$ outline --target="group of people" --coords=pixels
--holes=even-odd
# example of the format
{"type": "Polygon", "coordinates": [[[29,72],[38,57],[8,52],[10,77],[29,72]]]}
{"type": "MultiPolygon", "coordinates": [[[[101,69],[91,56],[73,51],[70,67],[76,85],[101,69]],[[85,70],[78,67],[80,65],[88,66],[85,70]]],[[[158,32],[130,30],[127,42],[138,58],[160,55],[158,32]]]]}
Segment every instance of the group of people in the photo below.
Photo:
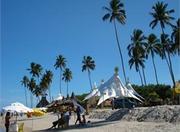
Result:
{"type": "MultiPolygon", "coordinates": [[[[65,113],[61,113],[61,117],[57,120],[52,123],[53,124],[51,128],[49,129],[56,128],[56,125],[59,129],[60,127],[63,128],[68,128],[69,126],[69,122],[71,114],[71,112],[69,108],[68,108],[66,112],[65,113]]],[[[77,117],[76,122],[75,120],[75,125],[79,122],[80,125],[85,125],[86,123],[85,115],[83,114],[81,119],[81,111],[80,106],[77,106],[76,110],[75,110],[77,117]]]]}

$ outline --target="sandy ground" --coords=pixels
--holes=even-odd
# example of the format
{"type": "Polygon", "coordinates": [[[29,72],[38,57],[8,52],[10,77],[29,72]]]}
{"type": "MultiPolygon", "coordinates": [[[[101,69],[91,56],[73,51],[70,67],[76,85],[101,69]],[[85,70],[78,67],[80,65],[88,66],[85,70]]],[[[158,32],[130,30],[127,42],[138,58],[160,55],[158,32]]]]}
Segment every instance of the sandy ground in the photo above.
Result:
{"type": "MultiPolygon", "coordinates": [[[[75,120],[75,116],[73,114],[71,117],[70,123],[70,127],[67,129],[57,129],[49,130],[48,127],[49,129],[52,125],[52,122],[56,120],[57,120],[57,116],[52,114],[48,114],[42,117],[31,119],[22,118],[19,120],[22,120],[17,122],[19,123],[24,122],[24,128],[25,132],[37,131],[48,132],[50,131],[55,132],[61,131],[74,132],[180,132],[180,124],[165,123],[147,122],[140,122],[130,121],[132,122],[125,121],[121,121],[107,122],[103,120],[93,119],[86,119],[91,121],[91,124],[90,124],[86,126],[82,126],[74,125],[75,120]]],[[[4,132],[4,124],[2,119],[1,118],[0,125],[0,132],[4,132]]]]}

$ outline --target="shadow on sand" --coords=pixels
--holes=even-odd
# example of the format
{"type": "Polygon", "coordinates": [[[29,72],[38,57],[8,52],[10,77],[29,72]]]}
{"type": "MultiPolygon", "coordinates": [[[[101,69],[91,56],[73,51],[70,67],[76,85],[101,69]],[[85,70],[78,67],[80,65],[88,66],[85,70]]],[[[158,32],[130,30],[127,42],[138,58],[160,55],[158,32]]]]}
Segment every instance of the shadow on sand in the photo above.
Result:
{"type": "Polygon", "coordinates": [[[113,124],[112,120],[111,122],[104,120],[102,121],[92,122],[91,124],[85,125],[71,125],[67,128],[66,129],[62,128],[48,129],[41,130],[35,131],[33,132],[53,132],[64,131],[76,129],[84,129],[96,127],[99,127],[110,124],[113,124]]]}

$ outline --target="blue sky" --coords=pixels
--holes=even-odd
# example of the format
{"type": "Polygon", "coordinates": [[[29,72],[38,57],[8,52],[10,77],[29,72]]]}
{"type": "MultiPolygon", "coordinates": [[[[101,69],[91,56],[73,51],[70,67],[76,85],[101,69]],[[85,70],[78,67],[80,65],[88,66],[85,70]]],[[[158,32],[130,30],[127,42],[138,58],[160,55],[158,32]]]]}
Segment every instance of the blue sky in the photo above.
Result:
{"type": "MultiPolygon", "coordinates": [[[[92,56],[96,63],[96,68],[92,73],[92,80],[98,84],[99,84],[102,79],[107,80],[113,73],[114,67],[118,66],[120,70],[119,74],[124,82],[121,68],[119,55],[115,38],[113,25],[108,22],[103,22],[102,17],[105,12],[102,7],[108,5],[109,0],[52,0],[2,0],[1,7],[1,40],[1,78],[0,87],[1,91],[0,106],[1,107],[15,101],[19,101],[25,104],[24,89],[21,85],[20,81],[24,75],[29,75],[27,69],[32,61],[41,64],[45,69],[49,69],[53,71],[54,75],[53,81],[51,86],[53,98],[57,96],[59,88],[59,71],[55,70],[53,66],[57,55],[62,54],[68,60],[68,65],[73,73],[73,79],[69,85],[69,92],[73,91],[77,94],[81,94],[90,90],[87,73],[82,73],[81,70],[83,56],[88,55],[92,56]]],[[[157,27],[153,30],[149,28],[149,24],[152,19],[149,14],[152,6],[158,0],[140,0],[136,1],[132,0],[123,0],[127,15],[126,25],[118,25],[118,33],[123,52],[125,64],[126,73],[132,83],[136,84],[140,84],[140,80],[138,75],[134,69],[130,70],[128,63],[129,58],[127,54],[127,46],[130,42],[130,36],[134,29],[142,29],[145,35],[154,32],[158,37],[161,32],[160,27],[157,27]]],[[[155,61],[157,65],[159,81],[164,84],[172,84],[171,78],[170,78],[166,63],[156,56],[155,61]]],[[[155,79],[151,59],[145,63],[146,67],[146,75],[148,83],[155,83],[155,79]]],[[[174,9],[177,11],[172,15],[177,18],[179,17],[179,6],[178,0],[163,0],[169,4],[169,9],[174,9]]],[[[180,61],[178,57],[173,57],[173,67],[176,79],[176,80],[180,79],[180,61]]],[[[64,82],[62,85],[63,90],[63,94],[66,94],[66,85],[64,82]]],[[[165,32],[170,34],[171,30],[168,26],[165,31],[165,32]]]]}

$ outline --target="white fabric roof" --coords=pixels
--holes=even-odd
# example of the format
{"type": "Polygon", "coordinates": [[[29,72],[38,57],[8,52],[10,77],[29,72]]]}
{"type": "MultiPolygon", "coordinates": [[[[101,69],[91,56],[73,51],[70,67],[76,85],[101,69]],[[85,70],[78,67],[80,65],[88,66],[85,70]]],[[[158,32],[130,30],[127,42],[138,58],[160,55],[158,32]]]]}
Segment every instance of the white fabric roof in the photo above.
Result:
{"type": "Polygon", "coordinates": [[[135,96],[139,97],[144,100],[144,98],[135,91],[130,83],[129,82],[126,84],[126,88],[127,87],[130,92],[131,90],[131,94],[132,92],[135,96]]]}
{"type": "Polygon", "coordinates": [[[104,101],[110,98],[119,97],[129,97],[134,98],[142,102],[137,96],[137,92],[132,88],[132,86],[130,87],[129,85],[129,89],[126,87],[124,85],[121,81],[119,76],[117,75],[119,74],[114,74],[109,80],[99,86],[98,89],[93,89],[90,94],[86,96],[85,100],[90,98],[98,94],[100,94],[100,98],[97,105],[101,104],[104,101]]]}
{"type": "Polygon", "coordinates": [[[62,94],[60,93],[59,93],[57,98],[54,99],[57,100],[62,100],[63,98],[62,94]]]}

